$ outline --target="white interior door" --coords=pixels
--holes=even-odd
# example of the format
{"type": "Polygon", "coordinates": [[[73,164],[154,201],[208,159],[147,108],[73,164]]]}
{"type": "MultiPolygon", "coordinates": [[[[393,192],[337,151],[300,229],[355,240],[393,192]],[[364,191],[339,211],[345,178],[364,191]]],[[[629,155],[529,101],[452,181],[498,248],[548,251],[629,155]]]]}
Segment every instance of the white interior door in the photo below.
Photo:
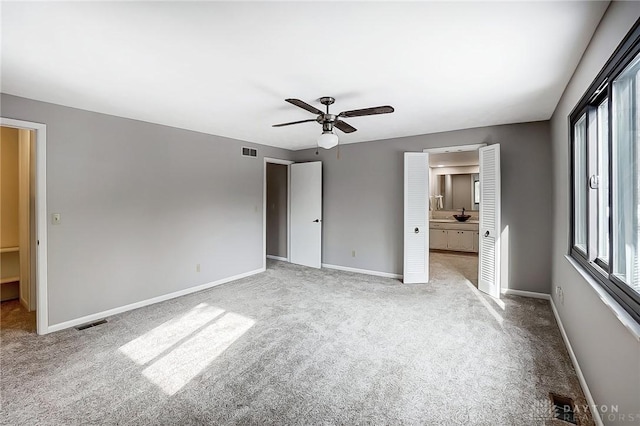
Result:
{"type": "Polygon", "coordinates": [[[429,153],[412,153],[406,152],[404,160],[404,256],[403,283],[427,283],[429,279],[429,232],[428,211],[429,189],[429,153]]]}
{"type": "Polygon", "coordinates": [[[501,221],[501,206],[500,199],[501,195],[500,186],[500,147],[498,143],[479,149],[480,207],[479,242],[478,281],[478,289],[496,298],[500,298],[500,243],[501,221]]]}
{"type": "Polygon", "coordinates": [[[290,165],[290,195],[291,199],[290,224],[290,262],[316,268],[321,268],[322,205],[322,163],[318,162],[298,163],[290,165]]]}

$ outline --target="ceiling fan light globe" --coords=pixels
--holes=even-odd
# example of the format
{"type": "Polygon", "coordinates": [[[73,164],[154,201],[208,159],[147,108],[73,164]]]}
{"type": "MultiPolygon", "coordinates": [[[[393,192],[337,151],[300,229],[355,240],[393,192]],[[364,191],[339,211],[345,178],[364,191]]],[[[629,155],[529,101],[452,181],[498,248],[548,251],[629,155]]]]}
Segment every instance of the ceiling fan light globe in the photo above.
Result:
{"type": "Polygon", "coordinates": [[[318,137],[317,142],[319,147],[326,149],[330,149],[334,147],[338,144],[338,136],[331,132],[324,132],[318,137]]]}

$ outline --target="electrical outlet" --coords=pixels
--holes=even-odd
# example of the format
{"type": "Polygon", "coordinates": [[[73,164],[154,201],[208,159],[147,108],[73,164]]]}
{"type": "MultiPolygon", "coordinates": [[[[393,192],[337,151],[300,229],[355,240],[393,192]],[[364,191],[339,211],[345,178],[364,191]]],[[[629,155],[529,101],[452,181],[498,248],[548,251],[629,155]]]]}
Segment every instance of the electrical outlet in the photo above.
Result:
{"type": "Polygon", "coordinates": [[[351,252],[352,257],[356,257],[356,251],[354,250],[352,250],[352,254],[351,252]]]}
{"type": "Polygon", "coordinates": [[[57,225],[61,224],[61,214],[59,213],[53,213],[52,216],[52,223],[53,225],[57,225]]]}
{"type": "Polygon", "coordinates": [[[200,264],[196,264],[196,272],[200,272],[201,269],[200,264]]]}

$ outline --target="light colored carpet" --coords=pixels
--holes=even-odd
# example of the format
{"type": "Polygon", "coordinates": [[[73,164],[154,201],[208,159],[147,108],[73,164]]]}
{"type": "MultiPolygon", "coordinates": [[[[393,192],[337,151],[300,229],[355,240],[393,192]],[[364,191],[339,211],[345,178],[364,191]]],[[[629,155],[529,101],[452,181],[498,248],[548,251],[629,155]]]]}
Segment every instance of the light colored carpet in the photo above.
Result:
{"type": "MultiPolygon", "coordinates": [[[[432,281],[425,285],[404,285],[396,280],[328,270],[321,271],[270,260],[267,272],[201,292],[112,317],[107,324],[81,331],[73,329],[38,337],[18,325],[16,305],[3,305],[0,341],[2,424],[415,424],[534,425],[547,424],[549,391],[574,398],[578,404],[587,405],[547,301],[506,296],[501,306],[478,292],[468,278],[474,257],[435,253],[431,257],[432,281]]],[[[592,424],[590,418],[583,418],[581,424],[592,424]]]]}

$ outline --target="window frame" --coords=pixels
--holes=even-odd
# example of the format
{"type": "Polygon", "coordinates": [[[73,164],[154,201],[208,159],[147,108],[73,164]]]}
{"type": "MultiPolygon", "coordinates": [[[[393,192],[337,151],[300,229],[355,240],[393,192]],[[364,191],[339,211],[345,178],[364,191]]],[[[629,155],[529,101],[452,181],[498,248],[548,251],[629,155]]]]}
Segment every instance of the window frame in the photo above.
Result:
{"type": "Polygon", "coordinates": [[[614,195],[613,184],[613,140],[612,136],[613,126],[612,83],[640,53],[640,18],[630,30],[569,115],[569,180],[570,184],[569,243],[568,254],[590,275],[640,324],[640,295],[612,273],[614,236],[613,221],[613,199],[614,195]],[[608,222],[609,236],[609,261],[605,264],[596,254],[598,225],[597,221],[598,199],[597,191],[587,189],[587,253],[583,252],[575,246],[575,214],[576,201],[575,174],[576,170],[575,133],[575,125],[585,113],[586,115],[587,133],[586,150],[586,160],[587,186],[592,171],[597,167],[597,125],[593,126],[592,122],[597,123],[597,108],[606,98],[608,107],[608,180],[609,184],[608,203],[610,213],[608,222]]]}
{"type": "MultiPolygon", "coordinates": [[[[609,186],[609,190],[607,196],[607,205],[609,208],[609,217],[607,222],[608,240],[607,248],[608,252],[608,259],[606,263],[600,256],[599,252],[594,261],[602,270],[609,270],[611,263],[609,260],[611,256],[612,240],[612,213],[611,209],[612,203],[612,195],[610,178],[612,174],[611,165],[613,160],[611,152],[612,145],[611,142],[611,134],[612,132],[610,118],[611,120],[611,113],[610,109],[612,100],[608,90],[594,100],[594,110],[596,114],[596,121],[599,117],[598,111],[600,107],[606,100],[607,108],[607,148],[608,152],[607,159],[607,182],[609,186]]],[[[596,218],[596,231],[600,231],[599,212],[600,195],[598,193],[595,200],[596,218]]],[[[596,143],[596,170],[599,171],[600,157],[599,146],[599,139],[596,143]]],[[[598,121],[596,130],[599,136],[599,128],[600,122],[598,121]]],[[[595,242],[599,247],[599,241],[595,242]]]]}
{"type": "MultiPolygon", "coordinates": [[[[589,143],[588,132],[588,108],[586,107],[576,112],[575,116],[570,122],[570,176],[571,196],[570,219],[570,244],[569,251],[572,256],[577,256],[584,260],[587,259],[589,236],[590,229],[587,222],[586,239],[587,251],[582,251],[575,242],[576,234],[575,211],[576,213],[576,193],[575,188],[576,184],[575,179],[576,167],[575,162],[576,158],[575,154],[576,136],[576,124],[585,116],[586,134],[585,136],[587,149],[586,162],[586,166],[589,162],[588,147],[589,143]]],[[[589,213],[588,193],[584,195],[587,197],[586,215],[588,221],[589,213]]]]}

